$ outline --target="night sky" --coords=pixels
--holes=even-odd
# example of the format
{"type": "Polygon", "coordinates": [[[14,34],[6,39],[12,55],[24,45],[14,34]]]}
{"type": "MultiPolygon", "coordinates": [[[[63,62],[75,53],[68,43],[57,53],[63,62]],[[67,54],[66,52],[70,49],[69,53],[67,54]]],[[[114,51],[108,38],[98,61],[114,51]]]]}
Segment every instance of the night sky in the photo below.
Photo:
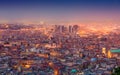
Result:
{"type": "Polygon", "coordinates": [[[44,22],[48,24],[63,24],[61,23],[70,24],[89,23],[93,22],[104,23],[102,22],[115,23],[119,23],[120,19],[120,0],[0,0],[0,23],[35,23],[42,23],[44,22]]]}

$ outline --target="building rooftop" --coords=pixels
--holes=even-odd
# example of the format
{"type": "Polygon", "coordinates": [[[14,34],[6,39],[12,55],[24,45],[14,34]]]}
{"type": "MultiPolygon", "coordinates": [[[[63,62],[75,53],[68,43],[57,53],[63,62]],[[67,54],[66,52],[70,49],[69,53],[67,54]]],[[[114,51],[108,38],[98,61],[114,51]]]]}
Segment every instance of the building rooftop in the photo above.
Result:
{"type": "Polygon", "coordinates": [[[120,49],[114,49],[110,50],[110,52],[115,53],[120,53],[120,49]]]}

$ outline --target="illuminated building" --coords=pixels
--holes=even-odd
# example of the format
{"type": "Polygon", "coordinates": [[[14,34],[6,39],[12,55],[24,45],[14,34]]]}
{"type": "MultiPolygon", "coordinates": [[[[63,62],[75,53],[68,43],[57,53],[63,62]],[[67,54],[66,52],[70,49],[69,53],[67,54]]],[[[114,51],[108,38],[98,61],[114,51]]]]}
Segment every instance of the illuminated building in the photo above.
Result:
{"type": "Polygon", "coordinates": [[[50,62],[48,63],[51,68],[54,69],[54,75],[59,75],[59,69],[57,68],[55,68],[55,66],[53,62],[50,62]]]}
{"type": "Polygon", "coordinates": [[[27,64],[23,67],[27,68],[30,68],[30,65],[27,64]]]}
{"type": "Polygon", "coordinates": [[[54,75],[59,75],[59,70],[58,69],[54,69],[54,75]]]}
{"type": "Polygon", "coordinates": [[[110,49],[107,54],[108,58],[111,58],[112,56],[111,51],[110,53],[110,49]]]}
{"type": "Polygon", "coordinates": [[[114,49],[110,50],[110,51],[112,55],[112,57],[120,58],[120,49],[114,49]]]}
{"type": "Polygon", "coordinates": [[[102,48],[102,53],[106,55],[106,48],[102,48]]]}

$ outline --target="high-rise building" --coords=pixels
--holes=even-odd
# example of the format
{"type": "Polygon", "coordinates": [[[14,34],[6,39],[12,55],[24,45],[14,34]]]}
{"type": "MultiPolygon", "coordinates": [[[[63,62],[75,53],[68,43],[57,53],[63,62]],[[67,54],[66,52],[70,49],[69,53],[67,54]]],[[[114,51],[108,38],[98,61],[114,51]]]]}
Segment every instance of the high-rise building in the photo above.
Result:
{"type": "Polygon", "coordinates": [[[73,25],[72,29],[73,33],[77,33],[79,29],[79,26],[77,25],[73,25]]]}
{"type": "Polygon", "coordinates": [[[72,30],[72,26],[70,24],[68,31],[69,29],[69,33],[70,33],[74,32],[72,30]]]}

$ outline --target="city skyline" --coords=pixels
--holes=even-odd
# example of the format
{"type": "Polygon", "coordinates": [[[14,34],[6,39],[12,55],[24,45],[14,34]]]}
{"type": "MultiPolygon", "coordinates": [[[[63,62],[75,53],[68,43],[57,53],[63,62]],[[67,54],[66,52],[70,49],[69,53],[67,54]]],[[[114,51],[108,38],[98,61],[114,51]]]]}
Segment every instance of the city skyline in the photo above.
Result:
{"type": "Polygon", "coordinates": [[[103,23],[107,23],[120,24],[119,20],[120,18],[120,14],[119,16],[120,10],[120,1],[118,0],[1,0],[0,3],[0,23],[26,23],[31,24],[29,23],[42,24],[46,23],[49,24],[89,24],[98,23],[102,24],[103,23]]]}
{"type": "Polygon", "coordinates": [[[0,0],[0,75],[120,75],[120,19],[120,0],[0,0]]]}

